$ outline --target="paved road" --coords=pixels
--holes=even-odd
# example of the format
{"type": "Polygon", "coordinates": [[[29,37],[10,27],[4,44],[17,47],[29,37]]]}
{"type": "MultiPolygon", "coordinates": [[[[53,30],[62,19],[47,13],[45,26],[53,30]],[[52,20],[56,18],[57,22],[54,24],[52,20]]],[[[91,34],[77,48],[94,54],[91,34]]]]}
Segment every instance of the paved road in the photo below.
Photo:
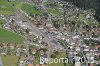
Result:
{"type": "Polygon", "coordinates": [[[19,17],[21,20],[27,21],[27,25],[30,30],[31,28],[32,33],[35,35],[43,36],[44,37],[43,41],[49,44],[57,47],[58,48],[62,48],[63,50],[63,48],[59,43],[58,45],[49,40],[50,39],[54,40],[51,38],[49,38],[40,31],[31,21],[22,11],[16,10],[16,12],[15,12],[19,17]]]}

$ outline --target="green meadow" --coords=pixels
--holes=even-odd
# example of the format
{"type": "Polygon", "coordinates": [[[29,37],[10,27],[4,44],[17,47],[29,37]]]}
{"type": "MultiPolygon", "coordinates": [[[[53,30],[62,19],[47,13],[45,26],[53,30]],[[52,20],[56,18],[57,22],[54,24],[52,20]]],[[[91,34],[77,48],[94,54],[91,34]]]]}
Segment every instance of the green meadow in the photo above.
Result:
{"type": "Polygon", "coordinates": [[[10,3],[5,0],[0,0],[0,14],[5,14],[10,15],[14,14],[13,7],[10,3]]]}
{"type": "Polygon", "coordinates": [[[3,66],[16,66],[18,61],[18,57],[16,56],[12,56],[6,55],[8,56],[2,56],[2,58],[3,66]]]}
{"type": "Polygon", "coordinates": [[[15,6],[17,7],[15,8],[20,9],[24,11],[29,14],[42,14],[43,12],[41,9],[40,11],[36,5],[27,4],[19,3],[19,4],[15,6]]]}
{"type": "Polygon", "coordinates": [[[23,43],[24,39],[23,37],[17,34],[7,30],[0,28],[0,42],[4,42],[11,43],[9,42],[18,43],[23,43]]]}

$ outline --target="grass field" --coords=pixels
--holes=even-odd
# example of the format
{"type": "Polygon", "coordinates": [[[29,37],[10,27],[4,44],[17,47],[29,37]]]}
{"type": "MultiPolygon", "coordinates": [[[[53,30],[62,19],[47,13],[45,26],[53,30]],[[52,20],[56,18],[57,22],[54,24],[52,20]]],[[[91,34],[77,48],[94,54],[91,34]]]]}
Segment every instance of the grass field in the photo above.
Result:
{"type": "Polygon", "coordinates": [[[13,7],[10,3],[5,0],[0,0],[0,14],[6,14],[10,15],[14,14],[13,7]]]}
{"type": "Polygon", "coordinates": [[[2,56],[2,58],[3,66],[16,66],[16,64],[18,61],[18,57],[16,56],[12,56],[6,55],[8,56],[2,56]]]}
{"type": "Polygon", "coordinates": [[[28,4],[24,4],[20,2],[13,1],[11,2],[7,2],[7,0],[0,0],[0,14],[5,14],[10,15],[14,14],[14,8],[16,7],[28,13],[29,14],[42,14],[44,12],[41,10],[36,9],[39,8],[37,6],[28,4]]]}
{"type": "Polygon", "coordinates": [[[0,28],[0,42],[4,42],[2,41],[9,43],[9,42],[18,43],[22,43],[24,39],[23,37],[15,33],[13,33],[4,29],[0,28]]]}
{"type": "Polygon", "coordinates": [[[19,3],[16,7],[18,8],[16,9],[21,9],[29,14],[42,14],[44,12],[41,10],[39,10],[37,6],[28,4],[19,3]]]}
{"type": "MultiPolygon", "coordinates": [[[[57,56],[58,60],[60,58],[66,58],[66,56],[65,52],[60,52],[57,56]]],[[[53,63],[49,64],[49,66],[64,66],[64,64],[62,63],[53,63]]],[[[67,64],[67,66],[70,66],[70,64],[67,64]]]]}

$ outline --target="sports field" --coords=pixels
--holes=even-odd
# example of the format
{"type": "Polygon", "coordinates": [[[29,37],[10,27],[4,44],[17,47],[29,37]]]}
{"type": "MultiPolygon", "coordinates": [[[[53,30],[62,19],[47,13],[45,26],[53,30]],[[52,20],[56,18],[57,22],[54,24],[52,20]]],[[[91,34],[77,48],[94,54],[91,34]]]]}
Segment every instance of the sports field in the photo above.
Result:
{"type": "Polygon", "coordinates": [[[17,34],[4,29],[0,28],[0,42],[4,42],[11,43],[9,42],[18,43],[23,43],[24,38],[21,36],[17,34]]]}

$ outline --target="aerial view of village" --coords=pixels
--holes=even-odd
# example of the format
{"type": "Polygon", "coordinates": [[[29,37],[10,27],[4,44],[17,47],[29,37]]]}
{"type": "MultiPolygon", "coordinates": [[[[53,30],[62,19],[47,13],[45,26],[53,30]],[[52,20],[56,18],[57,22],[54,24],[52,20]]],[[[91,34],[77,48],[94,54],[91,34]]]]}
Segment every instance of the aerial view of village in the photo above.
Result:
{"type": "Polygon", "coordinates": [[[100,0],[0,0],[0,66],[100,66],[100,0]]]}

